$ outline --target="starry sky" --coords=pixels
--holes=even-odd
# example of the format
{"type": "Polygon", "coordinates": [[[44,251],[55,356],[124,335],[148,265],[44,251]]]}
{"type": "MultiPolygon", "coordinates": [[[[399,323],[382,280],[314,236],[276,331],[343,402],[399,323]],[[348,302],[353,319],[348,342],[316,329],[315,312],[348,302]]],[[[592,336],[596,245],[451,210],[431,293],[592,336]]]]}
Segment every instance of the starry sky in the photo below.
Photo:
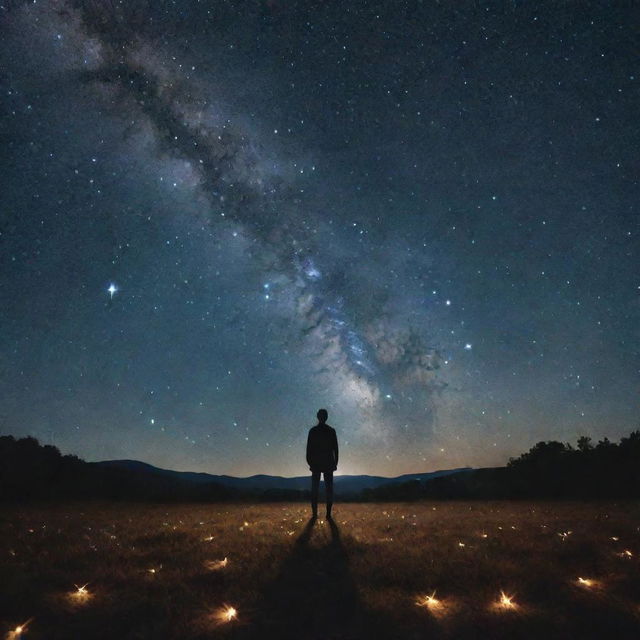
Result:
{"type": "Polygon", "coordinates": [[[0,433],[33,437],[89,460],[133,458],[169,468],[239,475],[308,473],[303,450],[318,407],[327,408],[341,446],[339,473],[388,475],[457,467],[499,465],[543,439],[618,438],[638,427],[640,379],[640,311],[638,45],[631,5],[602,2],[336,2],[269,0],[200,1],[33,0],[0,5],[0,309],[0,433]]]}

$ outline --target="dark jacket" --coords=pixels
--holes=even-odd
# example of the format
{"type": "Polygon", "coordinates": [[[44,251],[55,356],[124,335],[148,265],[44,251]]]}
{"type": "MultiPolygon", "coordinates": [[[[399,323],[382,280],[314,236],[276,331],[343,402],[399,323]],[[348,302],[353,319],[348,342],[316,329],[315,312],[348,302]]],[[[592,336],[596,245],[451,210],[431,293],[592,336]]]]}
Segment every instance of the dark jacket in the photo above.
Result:
{"type": "Polygon", "coordinates": [[[309,429],[306,452],[306,459],[309,466],[312,471],[333,471],[337,469],[338,459],[338,443],[335,429],[327,424],[319,424],[309,429]]]}

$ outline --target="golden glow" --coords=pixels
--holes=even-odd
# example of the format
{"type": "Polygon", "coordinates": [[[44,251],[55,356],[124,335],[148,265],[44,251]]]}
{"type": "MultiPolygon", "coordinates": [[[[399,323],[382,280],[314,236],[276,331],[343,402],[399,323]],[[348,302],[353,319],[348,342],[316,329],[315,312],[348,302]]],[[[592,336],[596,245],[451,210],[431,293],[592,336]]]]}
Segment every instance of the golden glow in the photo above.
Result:
{"type": "Polygon", "coordinates": [[[436,597],[436,592],[435,589],[431,595],[421,595],[417,597],[416,604],[418,606],[428,608],[431,614],[435,617],[439,617],[447,615],[451,610],[451,602],[447,600],[441,600],[436,597]]]}
{"type": "Polygon", "coordinates": [[[619,541],[619,537],[615,536],[612,536],[610,539],[615,542],[619,541]]]}
{"type": "Polygon", "coordinates": [[[228,562],[228,558],[226,557],[221,560],[214,560],[206,561],[205,564],[206,568],[210,570],[218,570],[223,568],[227,566],[228,562]]]}
{"type": "Polygon", "coordinates": [[[76,591],[70,592],[69,596],[73,601],[78,602],[86,602],[91,596],[90,592],[86,589],[89,583],[87,583],[82,586],[74,585],[76,587],[76,591]]]}
{"type": "Polygon", "coordinates": [[[26,631],[28,626],[32,619],[31,619],[18,626],[8,633],[6,637],[10,640],[19,640],[26,631]]]}
{"type": "Polygon", "coordinates": [[[513,600],[514,596],[505,594],[505,592],[501,590],[499,599],[497,603],[499,607],[507,609],[512,609],[516,608],[516,604],[513,600]]]}
{"type": "Polygon", "coordinates": [[[238,613],[235,607],[225,604],[215,612],[214,616],[219,623],[228,623],[238,618],[238,613]]]}
{"type": "Polygon", "coordinates": [[[464,548],[466,546],[465,543],[461,542],[458,542],[458,546],[462,548],[464,548]]]}
{"type": "Polygon", "coordinates": [[[419,606],[427,607],[432,610],[437,610],[442,609],[443,603],[435,597],[436,591],[434,591],[431,595],[421,596],[419,600],[415,603],[419,606]]]}
{"type": "Polygon", "coordinates": [[[485,539],[488,538],[488,534],[486,532],[482,532],[484,533],[481,533],[481,537],[485,539]]]}
{"type": "Polygon", "coordinates": [[[213,541],[214,537],[215,536],[210,535],[204,538],[203,539],[204,542],[209,542],[213,541]]]}
{"type": "Polygon", "coordinates": [[[596,581],[592,579],[586,578],[578,577],[577,581],[579,585],[589,588],[596,585],[596,581]]]}

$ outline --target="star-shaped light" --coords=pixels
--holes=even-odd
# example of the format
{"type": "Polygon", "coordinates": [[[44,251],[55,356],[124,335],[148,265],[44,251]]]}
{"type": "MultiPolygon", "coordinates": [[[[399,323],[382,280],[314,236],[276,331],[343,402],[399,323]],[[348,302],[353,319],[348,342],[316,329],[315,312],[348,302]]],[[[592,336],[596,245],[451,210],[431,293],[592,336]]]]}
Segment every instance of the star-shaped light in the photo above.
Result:
{"type": "Polygon", "coordinates": [[[113,283],[110,283],[110,284],[107,290],[110,295],[110,299],[113,299],[115,293],[119,290],[117,286],[113,283]]]}

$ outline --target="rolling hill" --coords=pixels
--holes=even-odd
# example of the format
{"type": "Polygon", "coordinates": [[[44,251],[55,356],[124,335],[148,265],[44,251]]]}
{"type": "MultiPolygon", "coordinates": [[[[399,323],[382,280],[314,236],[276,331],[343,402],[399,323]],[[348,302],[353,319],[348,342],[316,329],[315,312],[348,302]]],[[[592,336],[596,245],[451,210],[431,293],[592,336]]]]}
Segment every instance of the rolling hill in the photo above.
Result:
{"type": "MultiPolygon", "coordinates": [[[[90,463],[105,468],[116,468],[168,478],[200,485],[215,483],[224,487],[242,492],[247,491],[288,490],[298,491],[309,490],[310,476],[285,477],[260,474],[244,478],[238,478],[233,476],[162,469],[146,463],[135,460],[113,460],[90,463]]],[[[397,485],[414,481],[425,482],[436,478],[473,471],[470,467],[413,474],[406,474],[395,477],[389,477],[365,475],[338,475],[333,479],[336,495],[346,495],[357,494],[366,489],[375,489],[387,485],[397,485]]]]}

